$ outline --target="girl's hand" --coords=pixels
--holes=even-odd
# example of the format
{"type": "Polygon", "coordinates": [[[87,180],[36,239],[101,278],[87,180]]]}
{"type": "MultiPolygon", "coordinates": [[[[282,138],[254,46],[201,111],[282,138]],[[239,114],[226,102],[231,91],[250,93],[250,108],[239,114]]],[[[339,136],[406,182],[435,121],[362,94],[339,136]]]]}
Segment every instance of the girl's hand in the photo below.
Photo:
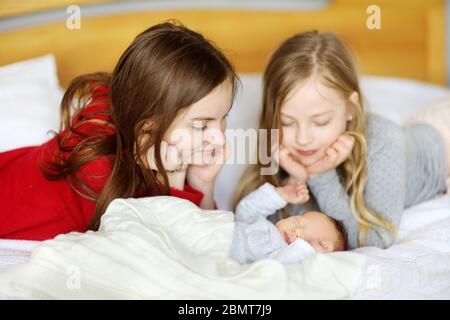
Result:
{"type": "Polygon", "coordinates": [[[221,169],[225,163],[229,155],[229,145],[227,140],[224,145],[220,147],[217,147],[210,151],[202,153],[201,163],[190,164],[187,169],[187,177],[189,185],[195,188],[199,189],[204,184],[209,184],[214,183],[217,176],[221,169]]]}
{"type": "Polygon", "coordinates": [[[325,152],[325,156],[306,168],[309,177],[313,177],[321,174],[332,169],[336,168],[346,160],[351,154],[355,141],[354,137],[346,134],[342,134],[325,152]]]}
{"type": "Polygon", "coordinates": [[[293,204],[301,204],[306,203],[309,199],[309,191],[305,183],[303,182],[299,182],[292,184],[288,184],[284,186],[276,188],[277,193],[287,202],[293,204]]]}
{"type": "Polygon", "coordinates": [[[288,149],[280,145],[279,149],[275,149],[274,153],[275,159],[278,159],[280,166],[288,173],[290,177],[289,181],[300,182],[304,182],[308,179],[308,174],[306,169],[304,165],[303,165],[292,157],[289,152],[288,149]]]}
{"type": "Polygon", "coordinates": [[[187,169],[187,181],[190,186],[200,191],[205,195],[200,205],[201,208],[211,210],[216,208],[214,197],[214,189],[215,179],[225,163],[229,155],[229,145],[227,140],[224,145],[216,148],[206,154],[203,153],[203,164],[191,164],[187,169]]]}

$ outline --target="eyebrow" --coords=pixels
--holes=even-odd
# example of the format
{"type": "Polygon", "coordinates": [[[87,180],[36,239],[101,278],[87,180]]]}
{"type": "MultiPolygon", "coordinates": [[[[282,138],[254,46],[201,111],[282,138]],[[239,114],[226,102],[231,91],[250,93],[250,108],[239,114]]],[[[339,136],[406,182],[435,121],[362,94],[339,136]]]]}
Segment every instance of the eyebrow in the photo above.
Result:
{"type": "MultiPolygon", "coordinates": [[[[209,121],[217,119],[213,117],[198,117],[190,119],[190,121],[209,121]]],[[[232,103],[228,110],[226,114],[227,114],[232,111],[231,110],[233,105],[232,103]]]]}
{"type": "MultiPolygon", "coordinates": [[[[313,118],[319,117],[325,115],[329,113],[333,113],[334,111],[332,110],[328,110],[330,111],[327,111],[310,116],[313,118]]],[[[290,118],[295,119],[294,117],[283,113],[281,113],[281,117],[282,116],[290,118]]]]}
{"type": "Polygon", "coordinates": [[[330,111],[327,111],[313,115],[311,116],[314,117],[312,118],[317,117],[331,113],[335,112],[332,110],[328,110],[330,111]]]}
{"type": "Polygon", "coordinates": [[[215,120],[215,118],[207,117],[198,117],[190,119],[192,121],[206,121],[215,120]]]}

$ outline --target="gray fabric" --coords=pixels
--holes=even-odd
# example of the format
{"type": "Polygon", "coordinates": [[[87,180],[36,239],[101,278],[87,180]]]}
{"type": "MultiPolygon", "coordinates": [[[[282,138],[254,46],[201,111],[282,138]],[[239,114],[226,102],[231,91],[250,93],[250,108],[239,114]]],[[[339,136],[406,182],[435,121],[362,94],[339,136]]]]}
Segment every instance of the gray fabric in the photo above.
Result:
{"type": "Polygon", "coordinates": [[[235,228],[232,242],[230,250],[230,256],[238,262],[243,264],[253,262],[265,258],[269,258],[277,260],[283,263],[298,263],[311,254],[315,252],[312,246],[302,239],[298,239],[289,245],[285,241],[277,228],[266,218],[271,214],[287,205],[286,201],[281,198],[271,184],[267,183],[248,195],[240,201],[236,209],[235,216],[235,228]]]}
{"type": "MultiPolygon", "coordinates": [[[[407,207],[432,198],[445,190],[448,169],[444,142],[439,133],[431,126],[424,124],[418,124],[404,128],[378,115],[367,114],[367,134],[368,156],[366,166],[367,177],[364,195],[367,206],[389,220],[398,229],[403,211],[407,207]]],[[[311,193],[316,202],[319,209],[333,218],[342,221],[348,232],[348,242],[350,250],[357,247],[358,225],[351,212],[349,202],[349,197],[340,181],[336,170],[334,169],[312,178],[308,179],[307,183],[311,193]]],[[[385,247],[381,237],[374,230],[369,230],[366,239],[366,246],[385,247]]],[[[300,214],[305,211],[303,206],[296,206],[291,209],[291,214],[300,214]]],[[[391,244],[398,241],[391,238],[391,244]]],[[[277,220],[276,216],[273,221],[277,220]]]]}

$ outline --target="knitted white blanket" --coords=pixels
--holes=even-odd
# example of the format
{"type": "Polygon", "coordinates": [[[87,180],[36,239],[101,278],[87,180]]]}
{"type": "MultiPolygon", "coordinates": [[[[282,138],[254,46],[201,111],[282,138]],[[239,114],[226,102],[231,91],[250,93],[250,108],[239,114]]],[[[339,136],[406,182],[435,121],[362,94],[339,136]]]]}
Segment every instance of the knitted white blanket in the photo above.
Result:
{"type": "Polygon", "coordinates": [[[281,299],[349,298],[356,289],[362,277],[366,259],[364,255],[350,252],[313,255],[301,264],[284,266],[273,260],[264,260],[248,265],[240,265],[228,257],[234,226],[234,215],[229,211],[204,211],[186,200],[170,197],[153,197],[138,199],[119,199],[112,202],[103,218],[99,232],[70,233],[42,243],[34,250],[29,261],[10,268],[0,274],[0,294],[7,298],[56,299],[281,299]]]}

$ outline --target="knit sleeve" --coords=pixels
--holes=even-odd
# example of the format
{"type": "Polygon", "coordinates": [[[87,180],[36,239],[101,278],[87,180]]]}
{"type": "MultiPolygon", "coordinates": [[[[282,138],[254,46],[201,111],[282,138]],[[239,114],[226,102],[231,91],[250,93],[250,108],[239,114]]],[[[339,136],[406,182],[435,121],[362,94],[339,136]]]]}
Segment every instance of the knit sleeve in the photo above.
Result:
{"type": "MultiPolygon", "coordinates": [[[[375,122],[372,126],[368,141],[369,148],[366,166],[367,178],[364,193],[365,204],[373,212],[388,220],[398,229],[403,211],[405,200],[406,178],[406,142],[404,134],[400,128],[388,123],[379,123],[375,122]]],[[[352,215],[349,197],[340,181],[337,171],[334,169],[308,180],[308,185],[317,201],[319,208],[333,218],[342,221],[347,230],[349,247],[355,249],[358,245],[358,235],[359,225],[352,215]]],[[[380,235],[371,228],[367,233],[365,245],[370,246],[384,247],[384,243],[380,235]]],[[[383,231],[388,237],[390,235],[383,231]]]]}
{"type": "Polygon", "coordinates": [[[259,216],[266,217],[271,214],[287,205],[287,202],[280,197],[276,191],[274,186],[268,183],[266,183],[260,187],[256,190],[245,197],[238,203],[236,210],[236,221],[244,223],[252,223],[257,220],[259,216]]]}

